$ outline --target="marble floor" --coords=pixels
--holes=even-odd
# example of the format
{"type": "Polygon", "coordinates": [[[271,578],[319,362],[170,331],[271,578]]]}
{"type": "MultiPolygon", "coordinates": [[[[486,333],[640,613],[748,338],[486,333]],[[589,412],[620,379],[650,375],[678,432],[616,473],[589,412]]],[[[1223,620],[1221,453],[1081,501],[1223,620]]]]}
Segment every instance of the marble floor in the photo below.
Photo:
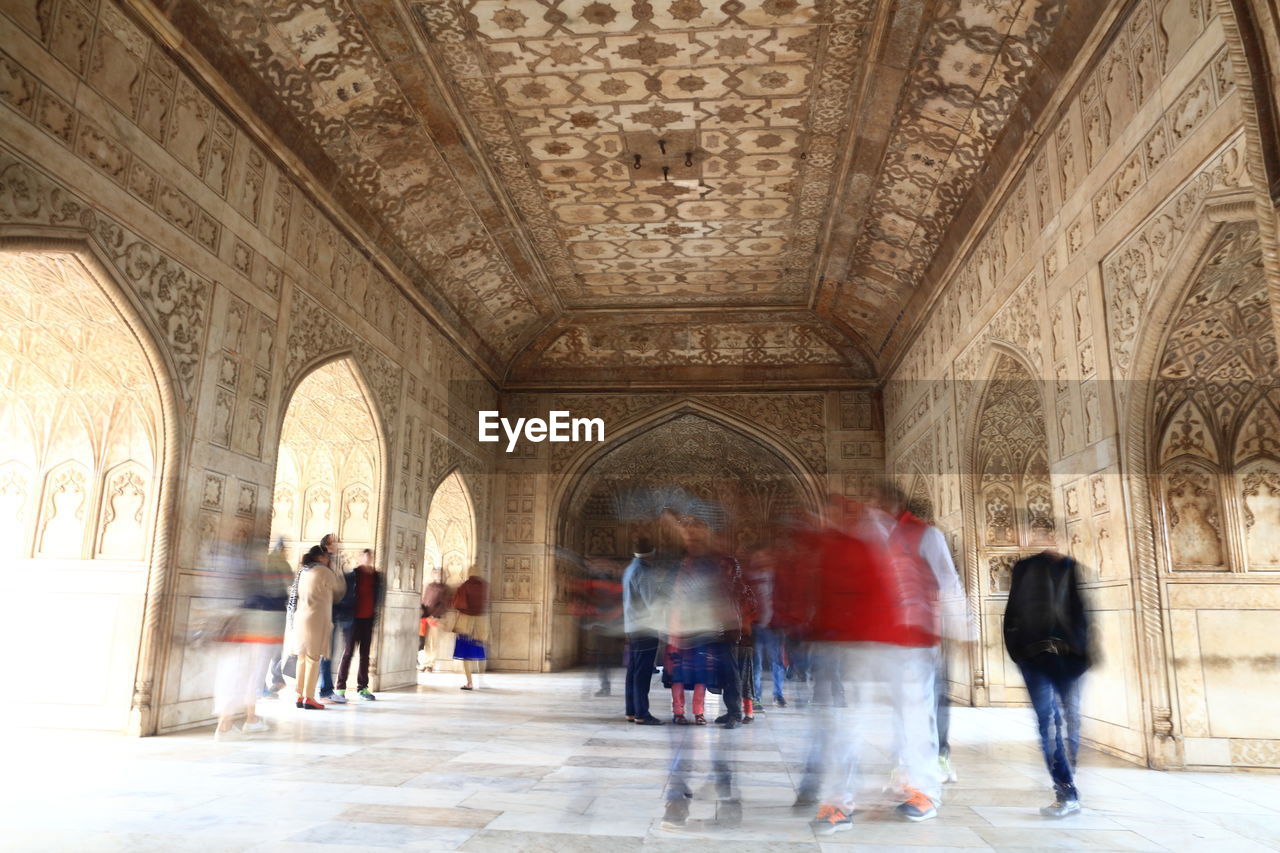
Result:
{"type": "Polygon", "coordinates": [[[0,800],[0,849],[20,851],[340,851],[378,849],[490,851],[754,851],[1021,850],[1280,850],[1280,776],[1260,774],[1158,773],[1085,750],[1081,757],[1082,814],[1052,823],[1036,811],[1052,798],[1033,740],[1029,710],[955,709],[952,741],[960,781],[948,788],[937,820],[906,824],[881,807],[858,813],[853,830],[818,841],[807,824],[810,815],[791,812],[797,766],[807,741],[803,709],[769,709],[754,725],[735,730],[637,727],[623,721],[619,699],[593,698],[584,674],[484,676],[484,690],[460,692],[460,675],[426,674],[417,688],[383,693],[378,701],[305,713],[282,701],[259,705],[275,729],[249,739],[214,743],[210,729],[140,740],[104,735],[8,731],[5,794],[0,800]],[[660,828],[672,736],[680,738],[692,757],[695,796],[688,826],[677,833],[660,828]],[[712,747],[726,750],[744,808],[742,824],[731,829],[716,822],[715,795],[705,772],[712,747]]]}

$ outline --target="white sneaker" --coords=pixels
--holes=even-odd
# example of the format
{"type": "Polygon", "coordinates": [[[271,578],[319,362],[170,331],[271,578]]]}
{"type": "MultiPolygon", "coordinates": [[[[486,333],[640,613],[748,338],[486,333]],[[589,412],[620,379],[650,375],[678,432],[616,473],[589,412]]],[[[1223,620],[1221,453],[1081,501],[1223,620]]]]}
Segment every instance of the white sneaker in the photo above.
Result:
{"type": "Polygon", "coordinates": [[[958,776],[948,756],[939,756],[939,766],[941,775],[944,783],[953,783],[958,782],[958,776]]]}
{"type": "Polygon", "coordinates": [[[233,726],[225,730],[215,730],[213,738],[215,742],[220,742],[242,740],[243,735],[240,729],[233,726]]]}
{"type": "Polygon", "coordinates": [[[1040,809],[1041,815],[1050,818],[1064,818],[1081,811],[1081,807],[1077,799],[1065,800],[1057,800],[1052,804],[1040,809]]]}
{"type": "Polygon", "coordinates": [[[242,724],[240,731],[246,734],[262,733],[270,730],[269,724],[265,720],[259,719],[251,723],[242,724]]]}

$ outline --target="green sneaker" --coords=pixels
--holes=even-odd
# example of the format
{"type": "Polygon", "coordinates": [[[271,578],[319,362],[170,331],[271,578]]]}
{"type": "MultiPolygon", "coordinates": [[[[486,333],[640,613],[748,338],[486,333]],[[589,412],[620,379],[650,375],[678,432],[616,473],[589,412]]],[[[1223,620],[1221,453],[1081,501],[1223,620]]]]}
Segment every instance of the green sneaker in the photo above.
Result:
{"type": "Polygon", "coordinates": [[[365,701],[375,701],[376,697],[367,687],[358,691],[358,695],[365,701]]]}

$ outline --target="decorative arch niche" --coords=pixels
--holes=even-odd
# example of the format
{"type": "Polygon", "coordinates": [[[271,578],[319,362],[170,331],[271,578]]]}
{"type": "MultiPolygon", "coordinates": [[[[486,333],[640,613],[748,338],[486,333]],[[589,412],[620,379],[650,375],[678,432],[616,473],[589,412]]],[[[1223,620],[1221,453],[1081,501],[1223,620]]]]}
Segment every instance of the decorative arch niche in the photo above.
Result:
{"type": "Polygon", "coordinates": [[[147,591],[162,588],[167,557],[168,487],[172,472],[174,404],[166,362],[124,291],[118,291],[90,254],[62,243],[50,242],[42,248],[0,249],[0,321],[9,332],[0,337],[0,436],[0,555],[37,585],[29,590],[42,605],[13,612],[13,635],[26,637],[33,651],[14,660],[10,675],[18,683],[40,684],[33,697],[14,699],[14,719],[44,726],[147,732],[153,724],[148,696],[134,705],[135,686],[156,660],[155,612],[147,609],[147,591]],[[66,683],[44,677],[58,671],[89,672],[90,678],[66,683]]]}
{"type": "Polygon", "coordinates": [[[1255,223],[1225,225],[1207,252],[1196,276],[1172,315],[1156,363],[1150,417],[1152,444],[1151,470],[1158,472],[1157,498],[1162,516],[1167,564],[1172,572],[1216,571],[1223,572],[1280,571],[1280,378],[1259,234],[1255,223]]]}
{"type": "Polygon", "coordinates": [[[272,539],[284,538],[287,557],[295,564],[305,550],[329,533],[338,533],[346,563],[353,566],[363,548],[376,548],[382,490],[381,439],[369,396],[354,361],[346,356],[321,365],[303,378],[290,398],[280,434],[280,445],[273,496],[272,539]]]}
{"type": "Polygon", "coordinates": [[[1021,557],[1053,545],[1056,540],[1056,524],[1048,461],[1048,444],[1043,406],[1038,384],[1023,365],[1003,351],[996,356],[980,406],[974,448],[980,562],[986,595],[1007,593],[1012,565],[1021,557]]]}

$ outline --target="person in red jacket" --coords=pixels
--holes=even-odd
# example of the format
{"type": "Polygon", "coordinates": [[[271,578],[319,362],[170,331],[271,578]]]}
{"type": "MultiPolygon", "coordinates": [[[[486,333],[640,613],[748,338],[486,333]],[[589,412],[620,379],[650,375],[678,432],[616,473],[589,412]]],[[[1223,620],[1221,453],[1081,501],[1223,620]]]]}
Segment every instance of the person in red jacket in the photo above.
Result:
{"type": "Polygon", "coordinates": [[[844,671],[864,688],[850,693],[858,698],[847,711],[830,706],[819,710],[811,754],[796,805],[821,802],[813,829],[822,836],[851,828],[866,734],[876,692],[886,692],[894,727],[894,750],[905,778],[899,789],[903,799],[896,811],[912,822],[934,818],[941,785],[934,718],[934,675],[939,634],[938,583],[930,566],[919,555],[919,545],[927,526],[905,513],[896,519],[875,506],[851,505],[840,496],[834,497],[828,515],[837,524],[810,536],[819,579],[810,634],[830,673],[844,671]],[[817,799],[825,770],[834,770],[832,782],[817,799]]]}

